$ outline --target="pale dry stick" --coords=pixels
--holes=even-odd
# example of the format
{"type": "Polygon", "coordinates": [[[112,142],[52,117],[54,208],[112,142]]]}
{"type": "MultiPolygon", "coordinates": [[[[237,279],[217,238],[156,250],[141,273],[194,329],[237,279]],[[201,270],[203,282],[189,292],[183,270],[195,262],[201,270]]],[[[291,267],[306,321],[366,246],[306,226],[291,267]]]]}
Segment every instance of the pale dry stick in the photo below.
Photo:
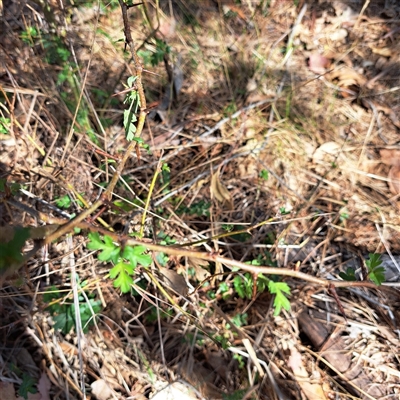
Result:
{"type": "Polygon", "coordinates": [[[265,374],[264,373],[263,369],[261,368],[261,364],[260,364],[255,351],[249,339],[243,337],[242,342],[246,349],[249,355],[249,357],[253,363],[256,367],[258,372],[259,372],[260,377],[263,378],[265,374]]]}
{"type": "Polygon", "coordinates": [[[375,119],[376,121],[375,113],[372,114],[371,119],[367,133],[365,136],[363,144],[360,155],[358,159],[357,165],[356,168],[358,169],[361,163],[365,153],[366,149],[367,143],[371,135],[372,131],[374,127],[375,119]]]}
{"type": "Polygon", "coordinates": [[[33,100],[32,98],[30,106],[28,112],[28,113],[26,117],[25,123],[23,127],[23,131],[26,132],[30,123],[30,118],[31,120],[32,115],[36,102],[38,95],[38,91],[35,91],[33,95],[33,100]]]}
{"type": "Polygon", "coordinates": [[[381,131],[382,131],[382,127],[380,123],[380,119],[381,111],[379,113],[373,102],[366,99],[364,99],[364,100],[368,105],[371,109],[376,120],[378,125],[378,134],[385,144],[387,144],[389,143],[387,139],[383,135],[381,131]]]}
{"type": "Polygon", "coordinates": [[[288,50],[281,64],[282,68],[289,60],[293,52],[293,43],[294,37],[297,32],[296,31],[302,20],[304,16],[307,9],[307,4],[305,3],[299,13],[291,30],[291,32],[288,39],[288,43],[287,46],[288,50]]]}
{"type": "Polygon", "coordinates": [[[356,21],[354,25],[354,29],[358,29],[358,27],[360,23],[362,17],[370,2],[370,0],[365,0],[365,2],[356,21]]]}
{"type": "Polygon", "coordinates": [[[34,96],[49,97],[48,95],[40,92],[36,89],[35,90],[22,88],[14,87],[9,87],[0,85],[1,90],[10,93],[18,93],[30,95],[34,96]]]}

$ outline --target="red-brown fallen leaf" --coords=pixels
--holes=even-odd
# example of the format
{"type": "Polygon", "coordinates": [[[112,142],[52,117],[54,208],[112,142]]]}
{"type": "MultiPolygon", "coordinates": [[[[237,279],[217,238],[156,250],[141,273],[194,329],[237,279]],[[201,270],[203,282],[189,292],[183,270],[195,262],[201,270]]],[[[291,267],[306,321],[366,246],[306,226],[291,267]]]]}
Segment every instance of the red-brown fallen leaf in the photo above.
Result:
{"type": "Polygon", "coordinates": [[[48,377],[45,372],[42,372],[42,373],[37,386],[38,392],[41,396],[41,400],[50,400],[50,397],[49,392],[51,387],[51,383],[48,377]]]}
{"type": "Polygon", "coordinates": [[[312,53],[309,58],[308,64],[311,71],[317,74],[324,74],[329,66],[331,61],[327,58],[323,56],[318,53],[312,53]]]}
{"type": "Polygon", "coordinates": [[[389,187],[391,192],[395,195],[396,195],[400,194],[400,166],[393,166],[390,170],[388,175],[389,181],[389,187]]]}
{"type": "Polygon", "coordinates": [[[382,163],[393,166],[394,167],[400,167],[400,150],[394,149],[383,149],[379,152],[380,154],[382,163]]]}
{"type": "Polygon", "coordinates": [[[1,382],[0,380],[0,394],[1,394],[0,398],[3,400],[16,400],[14,385],[12,383],[8,382],[1,382]]]}

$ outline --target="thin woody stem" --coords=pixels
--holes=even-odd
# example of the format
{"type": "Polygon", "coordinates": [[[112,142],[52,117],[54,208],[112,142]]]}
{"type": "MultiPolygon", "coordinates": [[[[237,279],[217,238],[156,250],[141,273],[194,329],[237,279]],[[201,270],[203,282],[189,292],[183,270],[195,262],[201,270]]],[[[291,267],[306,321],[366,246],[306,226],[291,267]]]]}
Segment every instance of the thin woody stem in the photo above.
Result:
{"type": "MultiPolygon", "coordinates": [[[[137,145],[136,141],[132,141],[127,148],[113,175],[111,180],[106,190],[101,197],[101,198],[72,220],[62,226],[55,232],[45,239],[45,243],[49,243],[70,232],[106,202],[111,200],[113,191],[124,169],[125,165],[131,154],[137,145]]],[[[136,51],[132,37],[127,14],[128,7],[123,0],[118,0],[121,8],[124,26],[124,32],[127,44],[128,44],[133,58],[137,78],[136,83],[140,101],[140,111],[136,133],[136,137],[140,137],[143,129],[147,113],[146,112],[146,102],[142,79],[143,68],[136,51]]]]}

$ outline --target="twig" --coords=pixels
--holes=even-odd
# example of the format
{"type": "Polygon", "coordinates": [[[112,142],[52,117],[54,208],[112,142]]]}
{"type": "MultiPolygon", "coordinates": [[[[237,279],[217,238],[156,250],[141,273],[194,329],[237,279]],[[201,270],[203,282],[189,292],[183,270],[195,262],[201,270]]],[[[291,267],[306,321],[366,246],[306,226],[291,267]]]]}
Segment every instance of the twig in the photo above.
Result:
{"type": "MultiPolygon", "coordinates": [[[[137,142],[132,141],[127,148],[106,190],[99,200],[72,220],[59,228],[59,229],[47,238],[49,241],[53,241],[70,232],[99,208],[109,201],[111,200],[113,191],[121,175],[127,161],[131,153],[137,145],[137,142]]],[[[140,110],[136,132],[136,136],[140,138],[143,128],[147,113],[146,112],[146,102],[144,90],[142,83],[142,76],[143,68],[136,52],[134,43],[132,37],[127,15],[128,6],[123,0],[119,0],[123,18],[125,38],[132,54],[137,77],[136,82],[138,92],[140,101],[140,110]]]]}

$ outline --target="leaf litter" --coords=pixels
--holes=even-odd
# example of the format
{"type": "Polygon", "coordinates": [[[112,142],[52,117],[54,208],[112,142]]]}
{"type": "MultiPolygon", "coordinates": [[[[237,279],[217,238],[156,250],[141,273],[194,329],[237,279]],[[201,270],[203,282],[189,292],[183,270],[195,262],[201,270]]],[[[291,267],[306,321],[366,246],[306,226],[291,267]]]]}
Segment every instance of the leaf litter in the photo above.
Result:
{"type": "MultiPolygon", "coordinates": [[[[145,199],[160,154],[169,165],[154,193],[156,229],[180,244],[200,242],[208,252],[246,261],[262,259],[261,264],[295,268],[314,275],[334,279],[351,267],[357,274],[369,253],[396,256],[400,250],[399,222],[398,119],[400,105],[398,92],[399,34],[396,25],[400,10],[396,2],[307,2],[273,1],[216,7],[214,1],[193,2],[188,0],[149,8],[154,25],[159,12],[161,26],[155,37],[171,46],[171,56],[156,65],[145,65],[153,74],[144,75],[149,103],[168,99],[168,106],[148,122],[143,139],[158,150],[153,155],[142,150],[140,163],[133,154],[123,178],[129,183],[118,188],[118,195],[129,200],[145,199]],[[170,95],[178,75],[179,98],[170,95]],[[270,221],[255,230],[245,230],[263,221],[270,221]]],[[[396,396],[400,392],[398,349],[398,274],[391,272],[392,287],[377,291],[336,289],[336,298],[326,290],[291,279],[285,280],[291,289],[290,305],[275,317],[270,307],[276,299],[266,292],[242,298],[234,291],[234,279],[241,276],[218,266],[187,259],[163,260],[164,287],[175,286],[174,301],[197,318],[198,327],[190,324],[143,276],[132,283],[138,295],[120,295],[107,278],[111,267],[95,260],[83,243],[85,236],[74,236],[74,247],[54,245],[28,263],[19,280],[6,282],[2,289],[2,364],[5,393],[12,397],[22,385],[24,373],[29,373],[41,398],[82,398],[84,389],[97,398],[150,398],[181,377],[198,398],[259,398],[358,398],[396,396]],[[55,284],[69,306],[72,262],[91,293],[95,292],[105,308],[82,340],[73,329],[65,334],[56,331],[41,294],[55,284]],[[340,364],[363,365],[360,380],[354,380],[350,368],[339,373],[328,368],[329,348],[340,364]],[[308,324],[325,330],[325,347],[301,325],[301,312],[308,314],[308,324]],[[30,352],[37,369],[26,366],[16,350],[22,346],[30,352]],[[259,368],[265,368],[268,379],[258,380],[259,368]],[[203,333],[217,337],[219,347],[203,333]],[[212,272],[222,272],[213,278],[206,278],[212,272]]],[[[80,13],[86,17],[67,20],[67,46],[60,48],[58,57],[73,50],[81,73],[91,59],[81,111],[71,143],[65,139],[75,110],[70,108],[79,74],[60,79],[56,52],[49,59],[44,40],[52,24],[62,27],[62,10],[52,2],[53,14],[34,7],[19,7],[15,0],[1,10],[6,23],[2,41],[0,75],[4,104],[1,122],[12,124],[9,133],[0,135],[1,178],[22,185],[33,197],[17,192],[18,204],[33,206],[52,218],[63,217],[33,198],[52,204],[66,194],[82,193],[87,202],[94,201],[97,187],[107,181],[112,169],[101,154],[93,151],[93,143],[111,154],[120,154],[126,147],[123,129],[123,96],[116,103],[106,98],[123,90],[131,68],[123,54],[119,7],[101,9],[96,32],[97,11],[80,13]],[[95,52],[89,48],[95,32],[95,52]],[[33,27],[45,36],[35,38],[33,27]]],[[[3,201],[0,205],[2,227],[39,225],[38,217],[3,201]]],[[[142,60],[157,48],[149,26],[135,23],[134,40],[143,46],[142,60]]],[[[133,213],[111,211],[104,217],[108,226],[134,233],[133,213]]],[[[96,240],[103,252],[116,252],[111,239],[96,240]]],[[[81,206],[73,201],[68,212],[79,212],[81,206]]],[[[132,22],[144,17],[133,7],[132,22]]],[[[77,9],[69,5],[66,11],[74,14],[77,9]]]]}

